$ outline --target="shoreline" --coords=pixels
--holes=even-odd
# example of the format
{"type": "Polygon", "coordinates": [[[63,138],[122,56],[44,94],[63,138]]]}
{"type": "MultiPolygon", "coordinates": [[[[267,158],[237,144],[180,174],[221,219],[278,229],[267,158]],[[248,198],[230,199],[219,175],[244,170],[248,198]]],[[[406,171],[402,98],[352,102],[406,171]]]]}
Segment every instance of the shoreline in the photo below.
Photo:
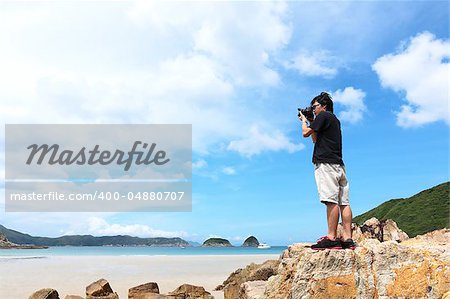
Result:
{"type": "Polygon", "coordinates": [[[212,291],[217,286],[227,279],[230,274],[239,268],[243,268],[250,263],[261,263],[270,259],[278,259],[280,254],[263,254],[247,255],[167,255],[163,256],[149,255],[144,255],[135,256],[131,255],[101,256],[94,255],[88,256],[64,256],[28,257],[9,256],[0,258],[0,268],[3,272],[0,282],[0,298],[27,298],[34,292],[42,288],[55,288],[58,292],[61,299],[68,295],[85,295],[85,287],[91,283],[101,278],[107,279],[113,290],[118,293],[120,298],[127,298],[129,288],[148,282],[157,282],[161,293],[166,293],[172,291],[184,283],[202,286],[216,298],[223,298],[223,291],[212,291]]]}

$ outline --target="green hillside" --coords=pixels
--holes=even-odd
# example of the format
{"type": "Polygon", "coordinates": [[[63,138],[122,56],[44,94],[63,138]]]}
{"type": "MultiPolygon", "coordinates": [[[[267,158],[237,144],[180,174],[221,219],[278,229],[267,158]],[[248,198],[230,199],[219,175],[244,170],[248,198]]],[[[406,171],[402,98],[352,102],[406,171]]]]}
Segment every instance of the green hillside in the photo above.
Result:
{"type": "Polygon", "coordinates": [[[31,244],[45,246],[122,246],[189,246],[188,242],[180,238],[165,238],[161,237],[151,238],[141,238],[124,235],[110,236],[103,236],[97,237],[90,235],[68,235],[55,238],[43,237],[36,237],[13,230],[0,225],[0,233],[4,234],[10,242],[18,244],[31,244]]]}
{"type": "Polygon", "coordinates": [[[398,224],[399,228],[407,233],[411,237],[438,229],[450,227],[450,199],[449,194],[450,182],[447,182],[423,191],[409,198],[393,199],[388,201],[369,211],[354,218],[353,221],[360,225],[368,219],[375,217],[380,220],[385,219],[392,219],[398,224]]]}

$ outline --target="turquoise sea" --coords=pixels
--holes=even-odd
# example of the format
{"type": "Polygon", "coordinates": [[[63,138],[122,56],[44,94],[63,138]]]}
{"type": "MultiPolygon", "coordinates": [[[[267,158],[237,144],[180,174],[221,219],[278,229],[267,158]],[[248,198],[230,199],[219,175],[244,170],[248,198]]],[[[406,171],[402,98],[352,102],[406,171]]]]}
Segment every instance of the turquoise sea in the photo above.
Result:
{"type": "Polygon", "coordinates": [[[133,255],[137,256],[142,255],[164,256],[165,255],[247,255],[270,254],[281,254],[288,246],[273,246],[267,249],[250,248],[242,247],[188,247],[184,248],[178,247],[156,247],[134,246],[85,246],[81,247],[69,246],[59,246],[57,247],[50,247],[46,249],[0,249],[0,257],[35,257],[58,256],[126,256],[133,255]]]}

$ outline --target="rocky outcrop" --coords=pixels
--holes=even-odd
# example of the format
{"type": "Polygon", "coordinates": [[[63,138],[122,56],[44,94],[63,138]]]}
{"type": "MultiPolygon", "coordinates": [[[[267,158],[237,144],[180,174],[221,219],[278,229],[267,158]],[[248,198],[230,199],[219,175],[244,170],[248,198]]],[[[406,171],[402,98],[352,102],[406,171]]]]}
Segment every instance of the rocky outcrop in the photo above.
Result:
{"type": "Polygon", "coordinates": [[[145,299],[149,297],[154,294],[159,294],[159,288],[157,283],[155,282],[149,282],[129,289],[128,294],[128,299],[145,299]]]}
{"type": "Polygon", "coordinates": [[[168,294],[168,296],[175,296],[176,299],[180,298],[180,299],[184,298],[189,299],[214,299],[214,297],[202,287],[200,286],[196,286],[188,284],[184,284],[168,294]]]}
{"type": "MultiPolygon", "coordinates": [[[[352,222],[352,236],[355,241],[359,243],[367,239],[376,239],[382,242],[390,240],[394,241],[401,242],[409,238],[407,234],[401,230],[393,220],[389,219],[380,221],[375,218],[371,218],[366,221],[360,226],[352,222]]],[[[343,235],[343,226],[339,224],[337,233],[338,237],[343,235]]]]}
{"type": "Polygon", "coordinates": [[[312,298],[323,299],[336,298],[443,298],[450,288],[450,249],[447,244],[450,239],[450,229],[444,229],[398,243],[392,240],[381,242],[377,239],[363,239],[355,250],[332,250],[314,251],[309,248],[309,244],[299,243],[289,246],[280,257],[277,275],[271,276],[268,281],[248,282],[242,284],[238,293],[239,299],[259,299],[312,298]]]}
{"type": "Polygon", "coordinates": [[[239,269],[232,273],[221,285],[217,286],[215,290],[224,290],[224,298],[238,298],[240,289],[242,284],[246,282],[255,281],[267,281],[271,276],[276,274],[279,264],[279,260],[269,260],[261,264],[252,263],[243,269],[239,269]]]}
{"type": "Polygon", "coordinates": [[[54,289],[49,288],[45,288],[37,291],[32,294],[28,299],[60,299],[59,296],[58,292],[54,289]]]}
{"type": "Polygon", "coordinates": [[[256,237],[252,236],[249,237],[243,242],[242,247],[258,247],[260,243],[259,242],[256,237]]]}
{"type": "Polygon", "coordinates": [[[108,281],[104,279],[101,279],[95,282],[94,282],[86,287],[86,299],[117,299],[120,297],[118,297],[117,293],[113,292],[113,291],[108,281]]]}
{"type": "Polygon", "coordinates": [[[220,238],[208,238],[202,245],[202,247],[231,247],[233,246],[228,240],[220,238]]]}
{"type": "Polygon", "coordinates": [[[236,298],[241,299],[251,298],[256,299],[260,299],[264,298],[265,288],[267,282],[262,280],[258,280],[254,281],[250,281],[243,283],[236,298]]]}
{"type": "Polygon", "coordinates": [[[10,242],[5,235],[0,233],[0,249],[42,249],[49,248],[46,246],[26,245],[21,245],[10,242]]]}

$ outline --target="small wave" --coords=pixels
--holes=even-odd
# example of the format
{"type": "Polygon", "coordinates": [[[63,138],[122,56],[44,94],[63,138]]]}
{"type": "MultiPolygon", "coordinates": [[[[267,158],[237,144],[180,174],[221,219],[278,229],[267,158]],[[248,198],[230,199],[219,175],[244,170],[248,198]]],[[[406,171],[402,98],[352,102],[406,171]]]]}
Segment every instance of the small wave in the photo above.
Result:
{"type": "Polygon", "coordinates": [[[31,259],[40,259],[47,258],[47,256],[0,256],[0,260],[14,260],[31,259]]]}

